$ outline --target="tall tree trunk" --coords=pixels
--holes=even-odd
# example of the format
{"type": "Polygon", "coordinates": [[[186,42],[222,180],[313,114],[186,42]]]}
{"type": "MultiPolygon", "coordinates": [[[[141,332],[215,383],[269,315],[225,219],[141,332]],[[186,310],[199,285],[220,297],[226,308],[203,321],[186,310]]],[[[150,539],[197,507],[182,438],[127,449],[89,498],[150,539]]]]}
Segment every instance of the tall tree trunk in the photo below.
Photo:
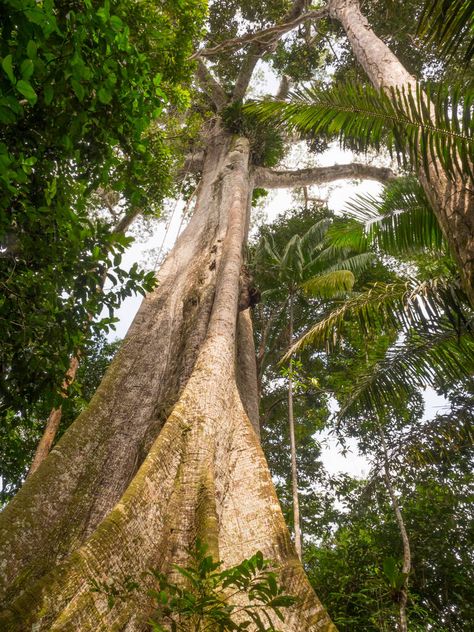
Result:
{"type": "MultiPolygon", "coordinates": [[[[295,546],[299,559],[302,560],[302,543],[299,502],[297,465],[296,456],[295,424],[294,421],[293,396],[292,359],[290,361],[288,381],[288,413],[291,456],[291,470],[292,488],[293,510],[294,530],[295,546]]],[[[294,326],[293,321],[294,317],[293,310],[293,295],[290,290],[289,301],[289,347],[291,348],[293,341],[293,330],[294,326]]]]}
{"type": "Polygon", "coordinates": [[[236,359],[248,356],[250,339],[247,311],[238,312],[239,278],[251,191],[248,142],[215,129],[207,150],[194,215],[160,271],[158,288],[146,298],[121,348],[87,410],[72,425],[0,517],[0,587],[4,610],[0,618],[1,630],[63,630],[145,630],[153,605],[145,590],[129,601],[120,601],[109,611],[102,595],[90,592],[90,579],[136,577],[151,567],[169,573],[172,563],[185,563],[186,549],[198,535],[207,540],[213,551],[229,566],[260,550],[277,564],[285,590],[301,599],[282,626],[286,632],[336,630],[309,585],[292,546],[250,415],[254,416],[255,393],[242,398],[242,391],[255,388],[255,373],[250,366],[236,370],[236,359]]]}
{"type": "Polygon", "coordinates": [[[384,470],[384,478],[402,540],[403,554],[402,571],[405,575],[405,579],[400,591],[399,610],[399,632],[408,632],[408,622],[406,610],[408,598],[408,578],[411,571],[411,551],[409,539],[405,524],[396,495],[390,472],[388,452],[385,439],[385,435],[379,421],[378,428],[383,452],[384,470]]]}
{"type": "MultiPolygon", "coordinates": [[[[422,185],[431,203],[437,219],[458,263],[465,290],[474,307],[474,197],[471,184],[468,179],[458,175],[454,178],[448,178],[441,166],[431,162],[427,172],[421,166],[417,172],[422,185]]],[[[329,14],[341,23],[349,40],[353,52],[374,86],[380,89],[407,86],[415,86],[416,82],[386,45],[377,37],[360,11],[358,0],[329,0],[329,14]]]]}

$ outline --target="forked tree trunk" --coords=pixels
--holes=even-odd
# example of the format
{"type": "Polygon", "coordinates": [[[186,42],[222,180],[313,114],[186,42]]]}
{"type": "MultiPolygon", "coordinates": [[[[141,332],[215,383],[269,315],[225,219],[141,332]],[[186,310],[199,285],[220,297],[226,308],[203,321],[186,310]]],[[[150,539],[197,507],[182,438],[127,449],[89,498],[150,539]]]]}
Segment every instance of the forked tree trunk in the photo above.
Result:
{"type": "MultiPolygon", "coordinates": [[[[432,207],[442,230],[458,263],[465,291],[474,307],[474,194],[469,178],[458,175],[451,179],[445,173],[441,165],[431,161],[427,172],[421,166],[418,170],[418,176],[432,207]]],[[[373,85],[379,89],[409,87],[415,88],[416,82],[392,52],[375,34],[360,10],[358,0],[329,0],[329,14],[340,22],[346,33],[355,56],[364,69],[373,85]]]]}
{"type": "Polygon", "coordinates": [[[145,590],[109,610],[102,595],[90,592],[90,579],[137,578],[151,567],[168,573],[172,563],[184,563],[187,548],[199,535],[228,566],[236,563],[260,550],[279,567],[284,588],[301,599],[280,627],[287,632],[336,630],[309,585],[291,543],[252,421],[256,425],[256,377],[249,317],[244,308],[239,314],[239,279],[251,191],[248,141],[232,138],[217,129],[208,146],[194,216],[160,271],[158,288],[145,300],[119,352],[87,410],[74,423],[0,516],[0,588],[4,611],[0,618],[1,630],[59,630],[83,631],[144,630],[153,606],[145,590]]]}

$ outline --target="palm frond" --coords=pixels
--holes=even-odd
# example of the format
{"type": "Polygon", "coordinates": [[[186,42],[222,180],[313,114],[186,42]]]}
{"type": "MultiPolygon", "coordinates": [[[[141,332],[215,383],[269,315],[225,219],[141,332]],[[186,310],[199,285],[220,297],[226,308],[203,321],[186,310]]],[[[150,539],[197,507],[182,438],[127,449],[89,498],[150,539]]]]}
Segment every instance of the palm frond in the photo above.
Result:
{"type": "Polygon", "coordinates": [[[375,260],[375,254],[371,252],[366,252],[344,258],[341,261],[331,265],[327,268],[328,272],[345,269],[357,275],[364,271],[375,260]]]}
{"type": "Polygon", "coordinates": [[[368,248],[369,243],[363,222],[350,218],[342,221],[332,224],[328,231],[326,240],[328,245],[320,256],[326,256],[330,258],[338,253],[345,253],[349,255],[353,251],[362,252],[366,252],[368,248]]]}
{"type": "Polygon", "coordinates": [[[331,220],[328,217],[315,223],[301,238],[301,248],[304,253],[310,255],[321,243],[331,224],[331,220]]]}
{"type": "Polygon", "coordinates": [[[355,280],[354,274],[349,270],[343,269],[341,270],[334,270],[314,277],[304,282],[302,286],[306,293],[314,297],[327,298],[332,298],[336,296],[340,296],[352,290],[355,280]]]}
{"type": "Polygon", "coordinates": [[[430,251],[443,252],[447,247],[441,229],[420,183],[415,178],[401,178],[386,186],[381,196],[358,195],[351,200],[345,210],[348,215],[363,223],[368,241],[387,253],[396,255],[430,251]]]}
{"type": "Polygon", "coordinates": [[[262,120],[272,120],[279,124],[284,125],[306,137],[313,137],[322,135],[339,138],[342,146],[365,152],[372,147],[378,151],[384,146],[403,165],[423,166],[427,173],[430,163],[439,164],[450,175],[460,172],[473,176],[470,160],[474,150],[472,106],[474,91],[470,90],[464,91],[458,86],[429,86],[423,91],[419,85],[414,89],[410,86],[394,88],[387,92],[366,85],[351,83],[341,83],[324,90],[316,86],[291,93],[291,102],[273,101],[258,102],[245,106],[262,120]]]}
{"type": "Polygon", "coordinates": [[[441,278],[421,283],[412,280],[389,283],[376,282],[367,290],[351,297],[322,320],[318,322],[291,347],[283,359],[285,361],[293,354],[301,350],[308,345],[325,343],[329,348],[336,345],[343,332],[345,320],[350,317],[357,319],[363,332],[368,333],[373,327],[392,328],[398,331],[403,327],[407,329],[414,327],[420,330],[429,330],[432,325],[446,317],[452,324],[454,329],[467,320],[464,307],[464,298],[460,289],[453,285],[452,281],[441,278]]]}
{"type": "Polygon", "coordinates": [[[267,259],[270,263],[272,265],[278,266],[280,263],[280,258],[278,254],[275,249],[274,245],[268,237],[264,237],[262,245],[262,249],[258,251],[258,254],[263,255],[263,257],[267,259]]]}
{"type": "Polygon", "coordinates": [[[472,334],[472,323],[465,323],[460,330],[455,330],[448,321],[440,321],[437,326],[428,331],[412,333],[389,349],[384,358],[374,366],[369,368],[365,374],[358,376],[357,382],[349,397],[342,405],[338,415],[340,420],[362,407],[366,407],[381,411],[387,406],[402,404],[410,394],[413,388],[423,388],[447,380],[457,381],[472,375],[474,371],[474,338],[472,334]]]}
{"type": "Polygon", "coordinates": [[[424,37],[426,41],[435,43],[443,57],[452,57],[460,48],[465,47],[464,56],[464,62],[468,63],[474,55],[474,3],[470,0],[427,0],[418,27],[418,34],[424,37]]]}

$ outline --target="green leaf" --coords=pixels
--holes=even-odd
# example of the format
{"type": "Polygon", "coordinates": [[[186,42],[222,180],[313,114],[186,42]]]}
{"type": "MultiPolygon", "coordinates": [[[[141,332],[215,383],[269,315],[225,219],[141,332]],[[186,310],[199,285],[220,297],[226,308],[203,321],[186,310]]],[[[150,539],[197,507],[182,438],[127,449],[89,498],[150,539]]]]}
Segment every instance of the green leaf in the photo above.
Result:
{"type": "Polygon", "coordinates": [[[37,45],[34,40],[29,40],[28,44],[27,45],[26,51],[29,58],[32,59],[36,58],[37,52],[37,45]]]}
{"type": "Polygon", "coordinates": [[[17,82],[16,85],[17,90],[28,100],[30,104],[34,105],[37,100],[37,95],[35,91],[31,85],[28,81],[22,79],[17,82]]]}
{"type": "Polygon", "coordinates": [[[52,85],[47,85],[44,89],[43,93],[44,101],[46,105],[50,105],[53,99],[54,95],[54,89],[52,85]]]}
{"type": "Polygon", "coordinates": [[[101,103],[106,104],[110,103],[112,99],[112,95],[106,88],[102,87],[101,87],[98,92],[98,97],[101,103]]]}
{"type": "Polygon", "coordinates": [[[12,84],[16,84],[16,80],[13,71],[12,58],[12,54],[8,54],[2,61],[2,67],[6,74],[12,84]]]}
{"type": "Polygon", "coordinates": [[[85,96],[85,90],[81,83],[76,79],[72,78],[71,81],[71,85],[74,92],[78,99],[78,100],[82,102],[85,96]]]}
{"type": "Polygon", "coordinates": [[[33,74],[34,68],[34,64],[32,60],[31,59],[27,59],[22,62],[22,63],[20,68],[23,80],[28,80],[31,76],[33,74]]]}
{"type": "Polygon", "coordinates": [[[123,23],[121,19],[117,16],[113,14],[110,18],[110,21],[112,28],[117,32],[123,29],[123,23]]]}

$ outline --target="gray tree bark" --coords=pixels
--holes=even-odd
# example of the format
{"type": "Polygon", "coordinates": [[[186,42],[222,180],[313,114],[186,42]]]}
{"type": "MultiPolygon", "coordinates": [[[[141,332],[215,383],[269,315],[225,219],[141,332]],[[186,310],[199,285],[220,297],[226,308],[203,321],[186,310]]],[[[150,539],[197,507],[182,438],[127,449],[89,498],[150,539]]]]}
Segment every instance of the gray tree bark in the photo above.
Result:
{"type": "Polygon", "coordinates": [[[1,630],[92,630],[144,630],[154,605],[145,591],[130,601],[119,601],[110,611],[102,595],[90,591],[90,579],[136,577],[152,567],[168,573],[172,563],[186,563],[186,548],[200,535],[226,565],[232,565],[260,550],[277,565],[285,590],[301,599],[291,611],[282,629],[289,632],[335,629],[308,583],[288,534],[259,442],[249,417],[255,417],[256,378],[249,359],[250,334],[247,310],[239,311],[239,283],[252,184],[247,140],[232,138],[217,128],[206,153],[194,216],[160,271],[158,288],[144,302],[126,338],[89,407],[69,429],[0,517],[0,592],[3,609],[0,620],[1,630]]]}
{"type": "MultiPolygon", "coordinates": [[[[458,263],[465,291],[474,307],[474,195],[469,180],[459,175],[450,179],[445,173],[441,165],[431,162],[427,171],[420,167],[417,174],[431,203],[437,219],[458,263]]],[[[416,82],[392,52],[376,35],[361,12],[358,0],[329,0],[329,15],[340,22],[346,33],[354,53],[373,85],[379,89],[410,87],[415,88],[416,82]]]]}

